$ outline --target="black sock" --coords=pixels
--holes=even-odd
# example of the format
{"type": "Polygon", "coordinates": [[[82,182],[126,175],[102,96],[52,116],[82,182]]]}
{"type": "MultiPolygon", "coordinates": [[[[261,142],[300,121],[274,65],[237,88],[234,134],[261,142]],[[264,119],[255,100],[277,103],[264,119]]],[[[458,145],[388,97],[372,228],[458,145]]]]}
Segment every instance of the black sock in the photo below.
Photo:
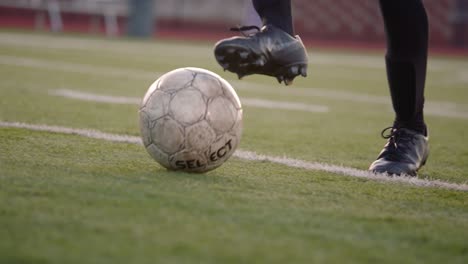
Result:
{"type": "Polygon", "coordinates": [[[403,127],[411,129],[426,135],[427,129],[424,120],[423,112],[424,100],[424,91],[426,75],[428,44],[428,22],[426,13],[421,0],[380,0],[381,11],[383,15],[387,38],[387,52],[386,56],[387,76],[389,84],[393,106],[396,116],[394,123],[394,127],[403,127]]]}
{"type": "Polygon", "coordinates": [[[262,18],[263,24],[270,24],[281,29],[291,35],[294,35],[294,30],[293,25],[291,5],[291,0],[252,0],[255,9],[261,18],[262,18]]]}

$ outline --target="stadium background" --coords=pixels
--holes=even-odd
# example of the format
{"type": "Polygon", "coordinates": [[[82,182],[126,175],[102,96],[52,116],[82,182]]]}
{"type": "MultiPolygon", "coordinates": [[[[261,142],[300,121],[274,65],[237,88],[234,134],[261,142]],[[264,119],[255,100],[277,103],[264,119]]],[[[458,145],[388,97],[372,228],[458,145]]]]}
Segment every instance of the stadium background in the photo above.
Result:
{"type": "MultiPolygon", "coordinates": [[[[0,0],[0,27],[88,33],[115,36],[129,34],[144,36],[215,40],[233,34],[226,29],[233,25],[258,23],[252,12],[250,0],[152,0],[0,0]]],[[[378,1],[360,0],[292,0],[296,30],[308,45],[315,44],[325,46],[383,47],[385,39],[382,19],[379,10],[378,1]]],[[[468,52],[468,0],[424,0],[430,22],[430,48],[439,50],[468,52]]]]}
{"type": "Polygon", "coordinates": [[[232,35],[228,28],[237,24],[256,23],[246,1],[226,0],[186,0],[132,1],[140,12],[131,12],[127,1],[82,1],[0,0],[0,200],[0,263],[64,263],[68,264],[99,263],[125,264],[182,263],[228,264],[249,263],[380,263],[466,264],[468,259],[468,49],[464,41],[462,8],[454,8],[467,1],[425,0],[431,21],[431,56],[428,64],[425,117],[430,127],[431,158],[417,178],[375,176],[365,171],[387,141],[379,136],[381,130],[391,124],[393,114],[385,70],[383,29],[377,0],[293,0],[297,31],[310,47],[309,78],[297,78],[291,88],[278,84],[274,78],[257,75],[238,80],[235,74],[222,71],[213,55],[213,45],[220,37],[232,35]],[[157,165],[140,145],[103,140],[126,140],[139,143],[138,104],[152,82],[168,70],[193,65],[213,71],[231,83],[240,97],[244,108],[244,130],[238,154],[217,170],[199,175],[168,171],[157,165]],[[124,38],[130,28],[132,35],[151,35],[151,39],[124,38]],[[129,14],[141,19],[127,24],[129,14]]]}

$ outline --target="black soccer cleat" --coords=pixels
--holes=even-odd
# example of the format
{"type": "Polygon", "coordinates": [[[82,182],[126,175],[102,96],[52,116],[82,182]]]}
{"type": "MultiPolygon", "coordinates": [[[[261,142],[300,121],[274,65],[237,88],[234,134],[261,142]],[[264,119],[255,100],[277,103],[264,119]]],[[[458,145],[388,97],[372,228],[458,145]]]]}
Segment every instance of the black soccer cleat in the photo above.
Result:
{"type": "Polygon", "coordinates": [[[307,77],[307,69],[308,59],[306,50],[299,36],[293,37],[282,30],[271,25],[266,25],[261,30],[257,27],[242,27],[234,30],[241,31],[257,28],[259,31],[252,35],[240,37],[240,36],[224,39],[216,43],[214,52],[216,59],[223,69],[237,74],[240,79],[245,76],[255,74],[262,74],[276,77],[279,83],[283,82],[287,85],[291,84],[296,76],[300,75],[307,77]]]}
{"type": "Polygon", "coordinates": [[[390,175],[403,175],[416,176],[418,171],[426,162],[429,152],[428,137],[409,129],[388,127],[382,131],[382,137],[387,138],[388,140],[384,148],[379,155],[377,159],[370,165],[369,170],[376,173],[386,173],[390,175]],[[390,129],[391,129],[390,135],[385,135],[383,134],[390,129]]]}

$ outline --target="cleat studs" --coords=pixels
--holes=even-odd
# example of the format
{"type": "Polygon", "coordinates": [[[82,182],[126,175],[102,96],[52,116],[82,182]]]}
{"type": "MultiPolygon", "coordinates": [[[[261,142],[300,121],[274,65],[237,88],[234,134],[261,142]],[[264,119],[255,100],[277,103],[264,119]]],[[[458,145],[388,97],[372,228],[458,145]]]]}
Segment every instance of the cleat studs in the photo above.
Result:
{"type": "Polygon", "coordinates": [[[295,76],[299,74],[299,67],[297,66],[293,66],[289,69],[289,73],[293,76],[295,76]]]}
{"type": "Polygon", "coordinates": [[[231,54],[235,52],[235,49],[233,48],[227,48],[226,51],[228,54],[231,54]]]}
{"type": "Polygon", "coordinates": [[[265,65],[265,60],[264,62],[263,58],[261,58],[257,59],[254,63],[254,65],[261,67],[265,65]]]}
{"type": "Polygon", "coordinates": [[[279,83],[281,84],[282,81],[284,81],[284,77],[282,76],[278,76],[276,77],[279,83]]]}
{"type": "Polygon", "coordinates": [[[288,86],[292,84],[293,83],[293,79],[285,78],[284,81],[285,85],[288,86]]]}
{"type": "Polygon", "coordinates": [[[242,59],[247,59],[249,54],[247,51],[242,51],[240,52],[239,53],[239,57],[242,59]]]}
{"type": "Polygon", "coordinates": [[[303,77],[307,77],[307,66],[303,66],[300,70],[301,74],[303,77]]]}

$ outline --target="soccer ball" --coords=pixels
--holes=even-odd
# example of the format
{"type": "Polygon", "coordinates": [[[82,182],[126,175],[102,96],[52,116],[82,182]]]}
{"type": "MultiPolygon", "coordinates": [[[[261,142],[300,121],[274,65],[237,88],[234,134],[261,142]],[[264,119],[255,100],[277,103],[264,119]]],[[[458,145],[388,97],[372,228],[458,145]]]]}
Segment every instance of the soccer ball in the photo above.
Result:
{"type": "Polygon", "coordinates": [[[205,69],[187,67],[174,70],[163,75],[150,86],[141,103],[139,111],[140,128],[143,143],[147,151],[153,159],[166,168],[172,170],[180,170],[190,172],[204,172],[215,169],[221,165],[233,154],[239,143],[242,131],[242,110],[240,101],[236,93],[230,84],[218,75],[205,69]]]}

